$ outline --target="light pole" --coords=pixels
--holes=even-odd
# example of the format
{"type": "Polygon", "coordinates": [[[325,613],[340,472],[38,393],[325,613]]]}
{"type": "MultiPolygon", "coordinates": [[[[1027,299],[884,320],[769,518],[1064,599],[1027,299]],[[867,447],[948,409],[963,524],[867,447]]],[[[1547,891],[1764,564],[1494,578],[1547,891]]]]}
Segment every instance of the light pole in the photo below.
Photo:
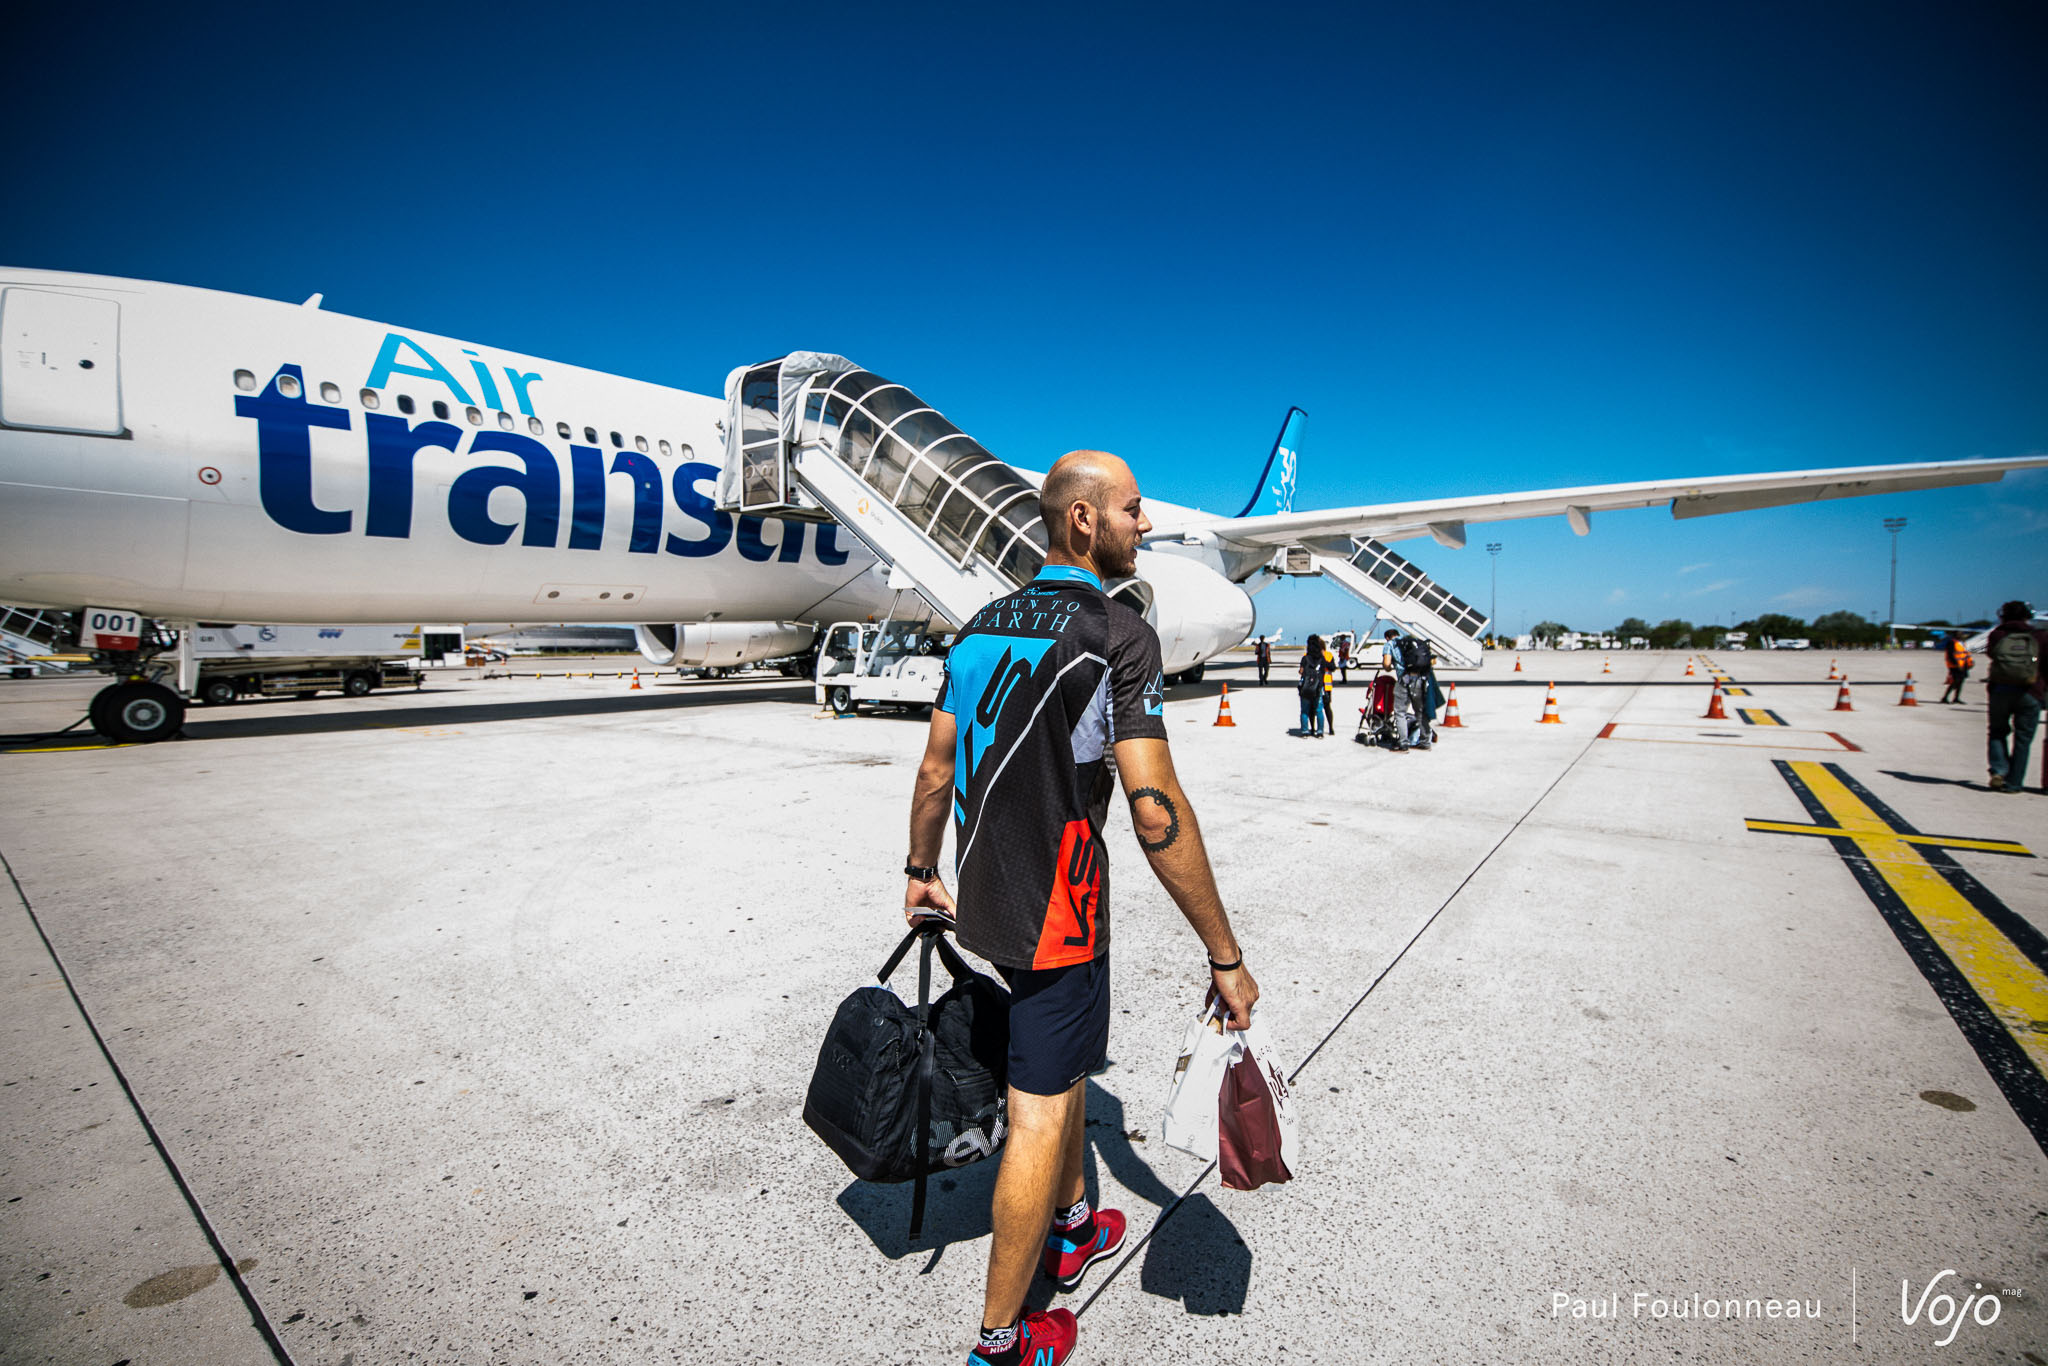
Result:
{"type": "Polygon", "coordinates": [[[1497,600],[1497,574],[1498,556],[1503,544],[1495,542],[1486,544],[1486,549],[1489,554],[1491,563],[1491,581],[1489,627],[1496,636],[1498,635],[1497,600]]]}
{"type": "Polygon", "coordinates": [[[1888,645],[1895,645],[1896,596],[1898,533],[1907,526],[1906,517],[1883,518],[1883,525],[1891,537],[1890,591],[1886,625],[1888,645]]]}

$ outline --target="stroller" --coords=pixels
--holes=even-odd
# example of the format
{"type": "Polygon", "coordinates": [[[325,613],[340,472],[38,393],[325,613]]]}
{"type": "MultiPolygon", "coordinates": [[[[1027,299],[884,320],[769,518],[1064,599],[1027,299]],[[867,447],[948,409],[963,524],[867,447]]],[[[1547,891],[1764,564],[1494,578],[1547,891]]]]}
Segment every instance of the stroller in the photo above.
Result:
{"type": "Polygon", "coordinates": [[[1372,682],[1370,689],[1370,705],[1359,708],[1360,718],[1354,738],[1357,743],[1375,746],[1385,746],[1394,743],[1394,679],[1390,674],[1380,673],[1372,682]]]}

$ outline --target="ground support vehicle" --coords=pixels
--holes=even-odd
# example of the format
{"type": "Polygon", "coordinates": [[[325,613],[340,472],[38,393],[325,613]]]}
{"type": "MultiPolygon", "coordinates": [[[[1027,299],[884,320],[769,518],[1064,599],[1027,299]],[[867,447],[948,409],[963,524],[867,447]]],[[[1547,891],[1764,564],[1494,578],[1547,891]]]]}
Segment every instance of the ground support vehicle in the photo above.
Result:
{"type": "Polygon", "coordinates": [[[928,706],[937,699],[944,675],[944,635],[934,632],[928,619],[902,620],[890,618],[877,625],[838,621],[828,628],[819,654],[815,679],[816,701],[841,716],[854,715],[863,702],[917,709],[928,706]]]}

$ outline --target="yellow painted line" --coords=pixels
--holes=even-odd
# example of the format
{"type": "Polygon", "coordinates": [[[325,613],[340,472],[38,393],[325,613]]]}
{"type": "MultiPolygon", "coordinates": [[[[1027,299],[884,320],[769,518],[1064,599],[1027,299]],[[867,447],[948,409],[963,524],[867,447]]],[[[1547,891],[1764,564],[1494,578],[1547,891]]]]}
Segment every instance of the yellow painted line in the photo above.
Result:
{"type": "Polygon", "coordinates": [[[1779,726],[1783,724],[1767,709],[1746,708],[1737,710],[1745,723],[1758,726],[1779,726]]]}
{"type": "MultiPolygon", "coordinates": [[[[2028,856],[2033,856],[2031,850],[2017,842],[1928,835],[1910,835],[1893,832],[1891,837],[1902,842],[1927,847],[1960,849],[2028,856]]],[[[1833,827],[1817,826],[1805,823],[1751,819],[1746,822],[1747,828],[1753,831],[1821,836],[1839,836],[1848,832],[1833,827]]]]}
{"type": "Polygon", "coordinates": [[[1729,696],[1747,696],[1751,695],[1751,691],[1747,687],[1731,686],[1724,686],[1724,695],[1729,696]]]}
{"type": "Polygon", "coordinates": [[[2048,1075],[2048,973],[2028,959],[1915,848],[1912,837],[1901,835],[1818,762],[1794,761],[1791,766],[1840,827],[1832,836],[1849,836],[1880,877],[1889,885],[2042,1074],[2048,1075]]]}

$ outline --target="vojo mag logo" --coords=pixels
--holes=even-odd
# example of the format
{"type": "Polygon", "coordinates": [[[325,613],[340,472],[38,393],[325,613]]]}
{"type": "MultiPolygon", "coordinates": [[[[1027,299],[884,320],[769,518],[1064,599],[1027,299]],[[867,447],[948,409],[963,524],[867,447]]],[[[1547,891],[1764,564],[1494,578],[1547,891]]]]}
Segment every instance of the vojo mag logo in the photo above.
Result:
{"type": "MultiPolygon", "coordinates": [[[[1900,1313],[1903,1322],[1910,1327],[1923,1322],[1936,1331],[1946,1330],[1946,1335],[1934,1342],[1937,1347],[1949,1346],[1966,1325],[1989,1327],[1997,1321],[2003,1311],[2003,1300],[1998,1292],[1985,1293],[1983,1282],[1971,1281],[1969,1291],[1964,1292],[1960,1278],[1945,1288],[1943,1281],[1958,1275],[1953,1269],[1943,1269],[1922,1287],[1916,1300],[1911,1298],[1911,1282],[1905,1279],[1901,1281],[1900,1313]]],[[[2022,1291],[2008,1288],[2002,1293],[2018,1298],[2022,1291]]]]}
{"type": "MultiPolygon", "coordinates": [[[[366,411],[361,485],[353,506],[323,506],[313,495],[311,432],[318,428],[350,430],[355,416],[348,408],[310,402],[301,365],[286,362],[260,393],[235,395],[233,411],[257,424],[259,504],[274,523],[295,534],[410,539],[421,524],[478,545],[499,545],[576,550],[605,549],[608,508],[618,499],[632,510],[627,553],[705,558],[733,546],[746,561],[796,563],[803,558],[806,523],[722,511],[699,485],[714,484],[720,467],[704,461],[681,461],[666,478],[652,456],[634,449],[605,451],[594,445],[568,443],[566,453],[527,433],[485,428],[470,430],[448,421],[366,411]],[[449,482],[445,508],[415,509],[414,460],[425,449],[467,455],[475,461],[449,482]],[[492,495],[502,489],[518,494],[522,509],[517,521],[500,521],[491,514],[492,495]],[[763,539],[771,521],[779,530],[775,540],[763,539]]],[[[470,389],[424,346],[401,334],[388,332],[366,379],[366,387],[381,390],[399,375],[441,385],[459,405],[474,406],[470,389]]],[[[521,414],[534,417],[532,394],[545,376],[503,365],[504,380],[521,414]]],[[[844,565],[849,553],[836,545],[837,525],[818,523],[814,556],[824,566],[844,565]]],[[[491,368],[467,350],[483,403],[507,412],[491,368]]]]}

